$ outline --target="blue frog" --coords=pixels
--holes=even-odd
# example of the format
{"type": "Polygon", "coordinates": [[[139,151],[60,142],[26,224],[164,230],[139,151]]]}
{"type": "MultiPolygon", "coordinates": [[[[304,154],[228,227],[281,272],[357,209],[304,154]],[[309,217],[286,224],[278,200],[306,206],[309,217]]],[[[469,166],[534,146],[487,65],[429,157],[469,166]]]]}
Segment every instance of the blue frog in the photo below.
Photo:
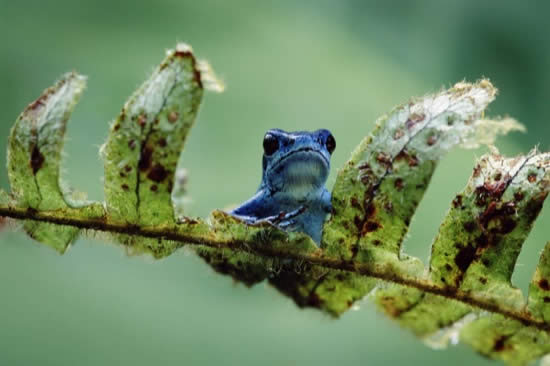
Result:
{"type": "Polygon", "coordinates": [[[325,187],[330,168],[330,158],[336,147],[336,142],[330,131],[323,129],[312,132],[288,132],[278,129],[271,129],[264,135],[263,144],[262,181],[255,195],[230,213],[248,223],[267,221],[287,231],[297,231],[306,233],[319,245],[321,238],[322,227],[327,215],[331,210],[331,196],[325,187]]]}

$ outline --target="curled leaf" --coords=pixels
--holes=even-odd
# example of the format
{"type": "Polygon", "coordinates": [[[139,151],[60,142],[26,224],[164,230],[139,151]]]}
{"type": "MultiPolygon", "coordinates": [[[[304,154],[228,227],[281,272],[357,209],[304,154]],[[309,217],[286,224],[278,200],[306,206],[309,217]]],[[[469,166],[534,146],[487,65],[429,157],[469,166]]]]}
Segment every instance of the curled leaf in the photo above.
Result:
{"type": "MultiPolygon", "coordinates": [[[[65,75],[53,86],[45,90],[40,97],[29,105],[17,119],[11,131],[8,146],[8,175],[16,205],[26,207],[33,210],[62,210],[68,207],[60,183],[60,164],[66,126],[72,111],[85,87],[85,77],[72,72],[65,75]]],[[[29,221],[24,223],[24,228],[30,236],[53,247],[63,253],[78,234],[78,229],[29,221]]]]}
{"type": "Polygon", "coordinates": [[[105,193],[107,214],[115,220],[136,224],[153,225],[175,221],[171,197],[178,160],[189,130],[194,124],[203,93],[202,76],[190,46],[180,43],[175,49],[168,51],[166,59],[157,67],[153,74],[128,100],[117,118],[112,124],[107,142],[102,148],[102,155],[105,162],[105,193]]]}

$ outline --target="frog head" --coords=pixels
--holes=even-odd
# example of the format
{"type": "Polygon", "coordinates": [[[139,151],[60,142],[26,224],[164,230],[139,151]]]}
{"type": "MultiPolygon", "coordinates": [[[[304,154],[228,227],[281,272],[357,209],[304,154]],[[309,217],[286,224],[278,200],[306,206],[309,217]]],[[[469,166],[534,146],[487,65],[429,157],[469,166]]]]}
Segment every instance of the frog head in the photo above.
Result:
{"type": "Polygon", "coordinates": [[[271,129],[265,134],[263,142],[263,165],[262,186],[274,193],[278,192],[290,194],[295,198],[305,197],[309,194],[323,188],[330,170],[330,158],[336,146],[335,140],[330,131],[323,129],[312,132],[301,131],[297,132],[288,132],[278,129],[271,129]]]}

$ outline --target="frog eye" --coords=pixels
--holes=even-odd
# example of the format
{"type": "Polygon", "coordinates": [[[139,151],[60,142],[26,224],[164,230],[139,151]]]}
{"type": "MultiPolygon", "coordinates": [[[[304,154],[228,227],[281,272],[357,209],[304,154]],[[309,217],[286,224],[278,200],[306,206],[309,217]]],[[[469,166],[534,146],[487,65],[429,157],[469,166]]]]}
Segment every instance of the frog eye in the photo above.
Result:
{"type": "Polygon", "coordinates": [[[332,134],[329,134],[326,139],[326,142],[325,142],[327,150],[328,150],[331,155],[335,149],[336,145],[336,142],[332,134]]]}
{"type": "Polygon", "coordinates": [[[267,133],[264,137],[263,144],[264,152],[266,156],[272,155],[279,148],[279,144],[277,138],[273,135],[269,133],[267,133]]]}

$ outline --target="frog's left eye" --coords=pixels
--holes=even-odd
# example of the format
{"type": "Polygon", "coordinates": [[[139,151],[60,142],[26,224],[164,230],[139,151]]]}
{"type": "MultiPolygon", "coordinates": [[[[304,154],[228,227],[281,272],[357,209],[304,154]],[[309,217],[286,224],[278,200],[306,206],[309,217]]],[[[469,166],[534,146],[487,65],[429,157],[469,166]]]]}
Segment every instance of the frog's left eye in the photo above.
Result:
{"type": "Polygon", "coordinates": [[[279,144],[277,138],[273,135],[269,133],[267,133],[264,137],[263,144],[264,152],[266,156],[272,155],[279,148],[279,144]]]}
{"type": "Polygon", "coordinates": [[[329,134],[326,139],[326,147],[330,154],[332,154],[335,149],[336,145],[336,142],[332,134],[329,134]]]}

